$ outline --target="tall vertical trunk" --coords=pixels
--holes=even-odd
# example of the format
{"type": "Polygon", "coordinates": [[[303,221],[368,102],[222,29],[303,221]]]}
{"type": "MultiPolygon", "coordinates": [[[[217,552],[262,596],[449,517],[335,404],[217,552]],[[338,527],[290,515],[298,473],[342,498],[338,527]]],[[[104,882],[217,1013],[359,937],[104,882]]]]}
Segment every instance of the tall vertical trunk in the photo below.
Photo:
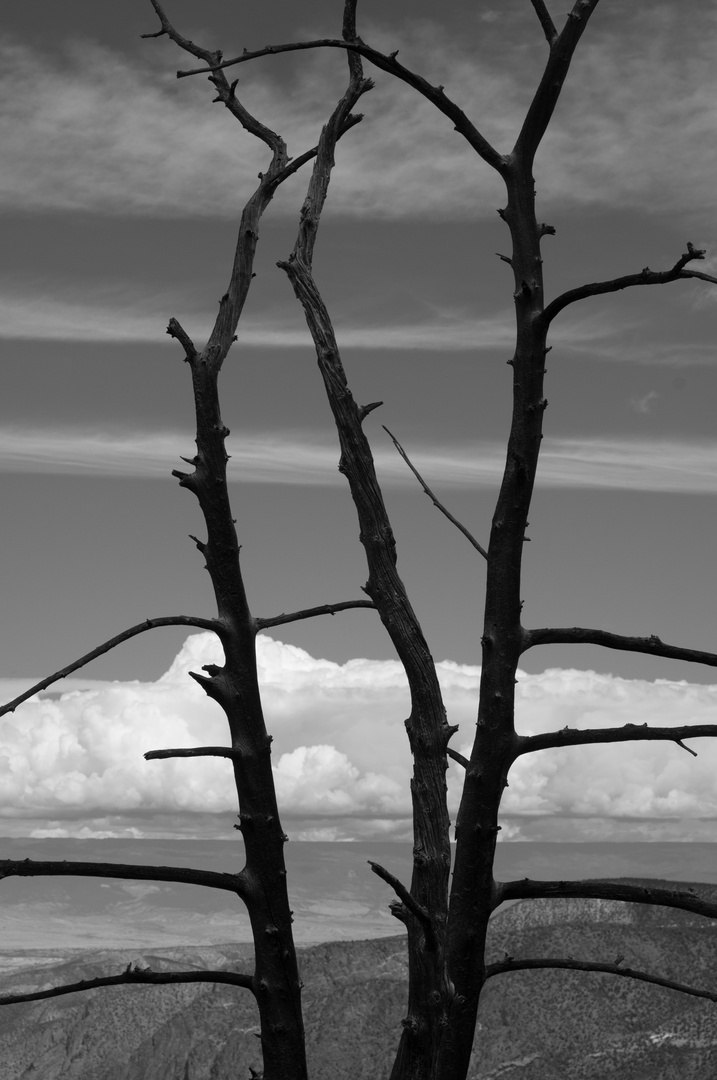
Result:
{"type": "Polygon", "coordinates": [[[523,642],[520,593],[522,553],[542,434],[542,419],[546,404],[543,396],[545,333],[538,317],[544,308],[540,239],[543,231],[534,218],[534,184],[530,168],[514,153],[506,166],[508,205],[501,213],[511,231],[517,337],[513,360],[513,411],[504,475],[492,522],[488,554],[485,612],[482,642],[482,671],[476,736],[466,774],[456,829],[456,854],[448,924],[448,968],[455,990],[448,1031],[436,1072],[437,1080],[461,1080],[467,1073],[475,1030],[480,995],[485,979],[485,949],[488,920],[495,905],[493,869],[500,803],[517,747],[514,718],[516,672],[523,642]]]}
{"type": "Polygon", "coordinates": [[[224,710],[230,728],[234,772],[246,860],[241,879],[255,943],[254,993],[258,1005],[265,1080],[307,1080],[301,1005],[301,985],[292,933],[283,848],[286,840],[280,821],[271,766],[271,739],[266,730],[259,690],[255,646],[256,627],[248,605],[239,563],[239,547],[227,490],[225,437],[228,433],[221,419],[218,395],[219,356],[206,352],[189,356],[194,389],[197,430],[197,451],[192,474],[179,474],[180,483],[196,494],[207,525],[207,541],[195,540],[204,555],[214,590],[225,657],[224,666],[205,665],[206,675],[191,675],[224,710]]]}

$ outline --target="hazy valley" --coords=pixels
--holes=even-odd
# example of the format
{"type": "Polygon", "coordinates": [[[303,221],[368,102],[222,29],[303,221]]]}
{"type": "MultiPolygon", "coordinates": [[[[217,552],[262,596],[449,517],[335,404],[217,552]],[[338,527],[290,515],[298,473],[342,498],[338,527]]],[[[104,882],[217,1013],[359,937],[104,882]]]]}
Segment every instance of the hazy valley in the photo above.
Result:
{"type": "MultiPolygon", "coordinates": [[[[695,1080],[717,1074],[717,1018],[716,1005],[632,980],[597,974],[543,971],[506,973],[490,981],[480,1009],[479,1053],[474,1054],[470,1080],[603,1080],[612,1076],[634,1080],[695,1080]]],[[[105,989],[0,1009],[0,1056],[3,1080],[231,1080],[259,1066],[256,1016],[249,993],[224,986],[193,984],[177,987],[126,987],[105,989]]],[[[322,895],[327,930],[336,940],[301,947],[301,960],[311,1080],[380,1080],[387,1077],[404,1010],[406,966],[402,936],[346,941],[352,925],[358,938],[375,924],[389,899],[381,883],[362,871],[347,881],[344,867],[365,852],[344,850],[355,845],[316,845],[333,849],[303,855],[306,881],[297,873],[297,924],[303,941],[319,924],[318,906],[322,895]]],[[[716,990],[717,932],[709,921],[668,909],[574,900],[519,902],[499,912],[492,923],[491,958],[551,956],[612,961],[622,954],[625,965],[716,990]]],[[[130,962],[160,970],[233,966],[248,971],[252,948],[247,944],[189,944],[190,913],[175,906],[175,928],[185,943],[81,948],[61,947],[3,948],[2,991],[18,992],[122,971],[130,962]]],[[[618,858],[628,858],[627,848],[652,848],[651,860],[677,862],[697,857],[712,878],[709,852],[687,851],[704,845],[625,845],[618,858]]],[[[122,925],[130,925],[132,904],[139,935],[153,895],[133,898],[125,893],[122,925]]],[[[197,940],[224,926],[222,910],[196,915],[197,940]]],[[[55,879],[56,919],[69,918],[64,890],[73,879],[55,879]]],[[[39,881],[18,883],[26,899],[34,885],[36,909],[51,910],[50,890],[37,899],[39,881]]],[[[530,845],[502,845],[516,850],[503,857],[528,863],[542,853],[526,851],[530,845]]],[[[552,853],[554,867],[591,853],[568,851],[569,845],[552,853]]],[[[85,913],[98,930],[102,921],[92,907],[97,895],[89,891],[85,913]]],[[[172,907],[165,896],[153,915],[170,919],[172,907]]],[[[704,896],[717,899],[715,884],[693,885],[704,896]]],[[[402,871],[397,851],[384,851],[394,870],[402,871]]],[[[15,924],[27,925],[16,903],[15,924]]],[[[383,933],[398,926],[385,917],[383,933]]]]}

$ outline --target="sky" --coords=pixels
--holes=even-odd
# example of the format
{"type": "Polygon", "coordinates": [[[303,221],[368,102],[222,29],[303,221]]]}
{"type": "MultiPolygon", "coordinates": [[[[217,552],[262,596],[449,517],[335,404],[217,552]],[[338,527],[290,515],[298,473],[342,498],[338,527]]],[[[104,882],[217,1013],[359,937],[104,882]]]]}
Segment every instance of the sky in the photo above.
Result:
{"type": "MultiPolygon", "coordinates": [[[[163,332],[174,315],[200,343],[227,283],[238,217],[267,156],[212,99],[204,78],[176,80],[176,69],[193,65],[165,39],[140,39],[158,25],[148,0],[101,6],[88,0],[40,1],[5,11],[0,72],[0,221],[4,237],[0,285],[0,496],[2,503],[0,690],[4,699],[147,616],[215,613],[207,576],[189,535],[203,529],[196,505],[169,474],[193,449],[191,387],[180,349],[163,332]]],[[[381,425],[391,428],[440,498],[485,543],[499,482],[510,413],[513,279],[495,253],[509,251],[499,180],[429,104],[379,71],[362,103],[365,119],[342,140],[316,252],[316,275],[330,309],[355,398],[385,403],[366,423],[398,543],[399,567],[439,668],[456,747],[467,752],[475,719],[484,576],[482,559],[430,503],[397,455],[381,425]]],[[[716,643],[717,287],[688,281],[590,299],[567,309],[551,327],[544,444],[525,557],[524,624],[592,626],[710,651],[716,643]]],[[[547,298],[584,282],[673,265],[689,241],[708,252],[698,269],[717,274],[717,13],[713,7],[649,0],[636,6],[602,0],[583,38],[535,169],[539,216],[558,230],[543,242],[547,298]]],[[[211,636],[167,628],[140,636],[0,722],[0,831],[6,835],[227,836],[233,808],[225,761],[143,762],[144,750],[225,740],[220,718],[186,673],[214,654],[211,636]]],[[[258,616],[359,597],[367,572],[304,319],[276,262],[292,250],[307,173],[279,191],[262,223],[255,281],[222,380],[233,501],[250,604],[258,616]]],[[[285,826],[298,839],[407,839],[409,830],[406,684],[375,612],[351,611],[274,630],[259,640],[262,682],[285,826]]],[[[717,750],[700,740],[697,760],[668,744],[544,752],[515,765],[503,809],[503,840],[713,839],[717,814],[717,750]]],[[[358,32],[447,90],[499,151],[511,149],[548,48],[529,0],[488,3],[361,0],[358,32]]],[[[517,724],[525,734],[570,725],[714,722],[717,679],[713,669],[581,646],[550,646],[523,656],[517,724]]],[[[345,83],[345,58],[336,50],[260,59],[237,70],[244,104],[286,138],[293,156],[311,146],[345,83]]],[[[338,34],[342,5],[336,0],[167,1],[167,12],[182,33],[229,56],[267,43],[338,34]]],[[[449,791],[455,813],[460,773],[451,765],[449,791]]],[[[557,23],[566,5],[549,4],[557,23]]]]}

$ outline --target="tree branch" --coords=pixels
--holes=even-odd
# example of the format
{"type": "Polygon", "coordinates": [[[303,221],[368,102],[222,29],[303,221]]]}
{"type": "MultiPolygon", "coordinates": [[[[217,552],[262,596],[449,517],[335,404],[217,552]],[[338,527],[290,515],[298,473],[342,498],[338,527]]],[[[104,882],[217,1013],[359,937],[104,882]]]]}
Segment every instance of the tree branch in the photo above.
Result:
{"type": "Polygon", "coordinates": [[[525,878],[505,883],[496,882],[494,898],[494,909],[507,900],[524,899],[547,899],[570,898],[599,899],[669,907],[691,912],[707,918],[717,919],[717,903],[704,900],[693,890],[679,891],[655,887],[649,884],[643,885],[628,884],[623,881],[586,880],[572,881],[539,881],[525,878]]]}
{"type": "Polygon", "coordinates": [[[435,933],[432,919],[428,911],[420,904],[416,900],[407,888],[402,884],[400,880],[378,863],[367,860],[373,872],[388,884],[394,891],[405,906],[420,922],[424,927],[427,945],[431,948],[435,947],[435,933]]]}
{"type": "Polygon", "coordinates": [[[696,758],[697,753],[681,741],[686,738],[696,738],[700,737],[717,738],[717,725],[688,725],[666,728],[651,727],[646,724],[640,726],[629,723],[620,728],[592,729],[573,729],[566,727],[560,730],[532,736],[519,736],[516,756],[556,747],[625,742],[630,741],[672,741],[696,758]]]}
{"type": "Polygon", "coordinates": [[[0,717],[12,712],[22,703],[56,682],[66,677],[125,641],[144,632],[155,628],[169,626],[192,626],[215,632],[221,638],[224,625],[218,620],[187,616],[172,616],[149,619],[126,630],[105,642],[66,667],[40,681],[8,703],[0,707],[0,717]]]}
{"type": "Polygon", "coordinates": [[[704,250],[696,249],[688,241],[686,253],[682,255],[670,270],[657,272],[645,267],[641,272],[606,281],[590,283],[565,292],[557,297],[546,306],[541,317],[546,326],[568,305],[591,296],[615,292],[633,286],[664,284],[682,279],[697,278],[717,285],[717,277],[698,271],[683,269],[688,262],[704,258],[704,250]]]}
{"type": "Polygon", "coordinates": [[[352,40],[324,39],[275,45],[252,51],[245,50],[241,55],[228,60],[221,60],[206,67],[177,71],[177,77],[182,78],[205,73],[211,73],[261,57],[295,51],[319,48],[338,48],[354,52],[368,60],[375,66],[407,83],[430,101],[433,105],[453,122],[456,131],[460,133],[484,160],[501,174],[505,167],[505,158],[487,141],[459,107],[445,95],[443,86],[434,87],[427,80],[400,64],[396,58],[397,53],[386,55],[371,47],[357,37],[352,40]]]}
{"type": "Polygon", "coordinates": [[[448,756],[466,769],[470,766],[470,761],[458,752],[449,746],[448,745],[447,750],[448,756]]]}
{"type": "Polygon", "coordinates": [[[623,967],[616,963],[606,964],[597,962],[555,958],[525,959],[516,959],[508,957],[503,961],[487,965],[485,978],[490,978],[503,973],[520,970],[559,969],[582,971],[610,974],[650,983],[689,995],[717,1001],[717,993],[692,987],[688,985],[637,970],[623,967]]]}
{"type": "MultiPolygon", "coordinates": [[[[598,0],[576,0],[563,29],[552,41],[549,56],[541,79],[527,113],[511,156],[515,158],[522,158],[525,164],[531,164],[549,123],[566,79],[574,52],[590,17],[597,6],[598,0]]],[[[544,6],[541,0],[532,0],[547,37],[546,25],[540,11],[544,6]]]]}
{"type": "Polygon", "coordinates": [[[242,751],[236,748],[217,746],[203,746],[205,747],[164,749],[149,751],[144,753],[145,760],[150,760],[183,757],[183,758],[213,756],[221,757],[233,760],[242,756],[242,751]]]}
{"type": "Polygon", "coordinates": [[[668,645],[655,635],[647,637],[632,637],[590,628],[573,627],[571,628],[550,628],[528,629],[524,631],[524,643],[523,652],[536,645],[555,644],[593,644],[617,650],[634,652],[697,663],[717,668],[717,654],[668,645]]]}
{"type": "Polygon", "coordinates": [[[558,38],[558,32],[543,0],[530,0],[543,29],[547,41],[551,48],[558,38]]]}
{"type": "Polygon", "coordinates": [[[367,608],[375,610],[376,606],[371,600],[353,600],[334,604],[323,605],[290,613],[283,613],[278,616],[267,618],[259,618],[255,620],[258,631],[268,628],[285,624],[326,614],[333,615],[337,612],[355,608],[367,608]]]}
{"type": "Polygon", "coordinates": [[[253,980],[251,976],[242,973],[223,971],[156,972],[148,968],[140,968],[130,964],[121,975],[100,977],[33,992],[0,996],[0,1006],[45,999],[73,993],[91,990],[101,987],[128,984],[173,984],[202,982],[223,983],[243,987],[254,993],[253,980]]]}
{"type": "Polygon", "coordinates": [[[146,880],[190,884],[219,889],[233,893],[244,899],[247,891],[242,874],[230,874],[184,867],[155,866],[149,865],[69,861],[37,861],[27,859],[23,860],[0,860],[0,880],[10,877],[61,876],[79,876],[129,880],[146,880]]]}
{"type": "Polygon", "coordinates": [[[489,554],[479,543],[462,523],[455,518],[437,498],[412,463],[401,444],[386,426],[381,425],[393,442],[396,449],[401,457],[415,476],[424,491],[439,511],[460,530],[478,552],[487,560],[489,554]]]}

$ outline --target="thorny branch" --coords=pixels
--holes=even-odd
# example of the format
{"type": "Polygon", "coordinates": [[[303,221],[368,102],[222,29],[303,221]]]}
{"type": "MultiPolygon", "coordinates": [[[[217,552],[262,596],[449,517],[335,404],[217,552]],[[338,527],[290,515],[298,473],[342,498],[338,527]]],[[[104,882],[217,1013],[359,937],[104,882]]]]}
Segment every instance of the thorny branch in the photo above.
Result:
{"type": "Polygon", "coordinates": [[[616,963],[611,964],[565,958],[516,959],[508,956],[502,961],[487,965],[486,979],[509,972],[524,970],[559,969],[601,973],[624,977],[653,984],[689,995],[708,999],[717,1002],[717,992],[698,989],[688,985],[637,970],[621,966],[616,963]]]}
{"type": "Polygon", "coordinates": [[[249,975],[228,971],[212,971],[160,972],[130,964],[123,973],[113,976],[105,976],[63,985],[40,991],[0,996],[0,1006],[52,998],[68,994],[92,990],[101,987],[129,984],[159,985],[203,982],[220,983],[242,987],[254,993],[253,979],[249,975]]]}
{"type": "Polygon", "coordinates": [[[146,620],[124,631],[100,645],[69,665],[38,682],[11,701],[0,707],[0,717],[12,712],[22,703],[56,682],[66,677],[117,646],[137,635],[158,627],[175,626],[191,626],[215,632],[222,639],[223,625],[219,620],[188,616],[170,616],[146,620]]]}
{"type": "Polygon", "coordinates": [[[440,512],[463,533],[475,549],[486,559],[488,558],[487,552],[460,521],[453,516],[448,510],[437,498],[413,464],[401,444],[386,426],[381,425],[393,442],[397,451],[417,479],[423,490],[440,512]]]}

